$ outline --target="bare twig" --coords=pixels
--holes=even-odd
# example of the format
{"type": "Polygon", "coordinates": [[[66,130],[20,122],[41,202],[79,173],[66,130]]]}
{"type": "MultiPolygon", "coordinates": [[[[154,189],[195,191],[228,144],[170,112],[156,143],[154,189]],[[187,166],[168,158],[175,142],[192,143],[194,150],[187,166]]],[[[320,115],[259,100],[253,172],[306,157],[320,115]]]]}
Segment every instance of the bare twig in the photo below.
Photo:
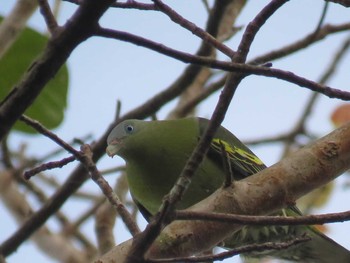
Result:
{"type": "MultiPolygon", "coordinates": [[[[129,1],[121,3],[117,2],[114,3],[110,6],[116,8],[129,9],[148,10],[158,11],[154,4],[150,4],[138,2],[133,0],[134,1],[129,1]]],[[[82,4],[83,1],[81,0],[63,0],[63,1],[72,3],[78,5],[82,4]]]]}
{"type": "Polygon", "coordinates": [[[307,88],[313,91],[321,93],[331,98],[336,98],[344,100],[350,100],[350,94],[349,92],[329,87],[299,76],[291,72],[273,68],[257,66],[233,62],[223,62],[205,57],[195,56],[166,47],[160,44],[132,34],[120,31],[101,28],[94,33],[100,36],[119,39],[147,47],[151,49],[179,60],[187,63],[191,63],[203,66],[206,66],[227,71],[243,73],[246,75],[255,74],[260,76],[271,77],[287,81],[295,84],[301,87],[307,88]]]}
{"type": "Polygon", "coordinates": [[[341,60],[348,51],[350,47],[350,36],[348,36],[337,51],[336,52],[332,60],[329,65],[321,76],[318,82],[322,84],[323,84],[327,83],[331,76],[332,77],[333,76],[337,69],[337,67],[339,64],[341,60]]]}
{"type": "Polygon", "coordinates": [[[140,232],[140,231],[137,225],[134,221],[129,213],[119,198],[114,192],[108,183],[99,172],[96,167],[92,159],[92,153],[91,149],[89,145],[83,145],[81,148],[83,155],[79,159],[86,167],[89,172],[92,179],[100,188],[109,201],[112,205],[118,212],[132,235],[134,236],[140,232]]]}
{"type": "MultiPolygon", "coordinates": [[[[95,218],[95,229],[99,252],[103,254],[110,250],[115,244],[115,240],[116,238],[113,230],[116,223],[116,218],[117,214],[115,210],[111,210],[110,203],[106,202],[100,206],[96,213],[95,218]]],[[[120,198],[123,203],[126,203],[125,200],[128,190],[127,182],[125,173],[123,173],[118,179],[115,186],[115,191],[120,198]]],[[[135,214],[132,214],[133,219],[135,214]]]]}
{"type": "Polygon", "coordinates": [[[28,116],[22,115],[20,118],[21,121],[32,127],[40,133],[45,136],[49,138],[67,151],[71,153],[75,156],[80,156],[81,154],[80,152],[76,150],[71,146],[60,138],[55,134],[49,130],[45,128],[42,124],[37,121],[30,118],[28,116]]]}
{"type": "Polygon", "coordinates": [[[322,25],[324,21],[328,10],[329,4],[329,2],[325,1],[321,16],[314,32],[314,35],[318,35],[317,34],[322,26],[322,25]]]}
{"type": "Polygon", "coordinates": [[[10,151],[8,147],[7,136],[5,139],[0,142],[1,152],[1,160],[4,165],[7,169],[12,169],[13,167],[13,166],[10,155],[10,151]]]}
{"type": "Polygon", "coordinates": [[[77,159],[85,165],[90,174],[92,179],[94,180],[111,203],[116,209],[123,219],[132,234],[135,235],[140,232],[136,223],[132,219],[130,215],[122,203],[109,185],[107,181],[102,177],[100,173],[97,169],[92,159],[92,153],[91,148],[87,145],[81,146],[82,152],[76,150],[57,136],[57,135],[47,129],[37,121],[25,116],[22,116],[21,119],[23,121],[37,130],[37,131],[46,136],[71,153],[72,153],[75,159],[77,159]]]}
{"type": "Polygon", "coordinates": [[[232,58],[235,53],[232,49],[228,47],[224,44],[217,40],[215,38],[205,31],[197,26],[193,23],[183,17],[161,1],[159,0],[152,0],[155,4],[159,10],[168,15],[171,20],[176,23],[187,29],[205,41],[209,43],[214,46],[217,50],[219,50],[225,54],[230,58],[232,58]]]}
{"type": "Polygon", "coordinates": [[[183,210],[181,211],[176,211],[175,216],[176,220],[201,220],[216,221],[224,223],[261,226],[268,225],[310,225],[340,222],[349,221],[350,219],[350,211],[335,213],[331,213],[319,215],[307,215],[295,217],[289,216],[260,216],[238,215],[228,214],[197,212],[183,210]]]}
{"type": "MultiPolygon", "coordinates": [[[[58,147],[57,149],[52,150],[52,151],[47,153],[43,156],[39,158],[37,158],[34,160],[38,163],[43,163],[50,159],[54,158],[55,157],[61,153],[65,151],[62,147],[58,147]]],[[[88,135],[85,136],[80,138],[74,138],[67,143],[70,145],[81,145],[87,143],[85,142],[91,140],[92,136],[88,134],[88,135]]]]}
{"type": "Polygon", "coordinates": [[[38,0],[39,5],[40,7],[40,11],[44,18],[48,29],[51,34],[53,36],[59,27],[55,18],[47,1],[48,0],[38,0]]]}
{"type": "Polygon", "coordinates": [[[23,177],[28,180],[33,176],[41,172],[51,169],[60,168],[76,160],[76,158],[75,156],[71,156],[69,157],[61,159],[63,160],[48,162],[29,170],[25,171],[23,177]]]}
{"type": "MultiPolygon", "coordinates": [[[[251,145],[275,142],[284,141],[288,143],[284,151],[284,155],[289,152],[290,143],[295,141],[296,136],[300,134],[306,134],[305,128],[305,124],[312,111],[312,109],[316,101],[319,96],[319,93],[313,93],[306,104],[305,108],[301,114],[300,118],[294,127],[290,132],[275,136],[267,138],[262,138],[244,142],[251,145]]],[[[327,83],[330,78],[335,72],[340,62],[344,55],[348,50],[350,46],[350,37],[348,37],[342,44],[338,51],[336,53],[331,62],[319,79],[317,83],[323,84],[327,83]]]]}
{"type": "Polygon", "coordinates": [[[210,14],[210,8],[209,4],[207,0],[202,0],[202,2],[208,14],[209,12],[210,14]]]}
{"type": "MultiPolygon", "coordinates": [[[[305,125],[307,120],[310,116],[313,108],[320,94],[318,93],[313,93],[306,104],[305,108],[302,113],[299,119],[296,123],[293,129],[288,133],[286,137],[284,150],[283,157],[290,152],[290,148],[295,141],[297,136],[301,134],[308,135],[305,129],[305,125]]],[[[327,83],[334,74],[337,68],[345,54],[349,50],[350,44],[350,37],[348,37],[343,43],[332,59],[328,66],[323,73],[317,83],[323,84],[327,83]]]]}
{"type": "Polygon", "coordinates": [[[132,234],[136,235],[139,231],[138,227],[120,200],[118,196],[114,193],[112,188],[110,187],[108,183],[101,175],[97,169],[92,159],[92,152],[89,146],[85,145],[81,146],[82,151],[78,151],[73,148],[61,139],[55,134],[47,129],[37,121],[33,120],[26,116],[22,116],[21,119],[23,121],[37,130],[37,131],[46,136],[71,153],[73,154],[75,158],[82,162],[89,172],[92,178],[98,185],[105,195],[121,216],[132,234]]]}
{"type": "MultiPolygon", "coordinates": [[[[44,127],[38,122],[24,115],[20,119],[27,124],[53,140],[58,144],[64,149],[68,151],[75,151],[73,147],[70,146],[70,143],[67,143],[62,140],[56,135],[48,130],[44,127]]],[[[73,154],[73,156],[68,157],[58,161],[47,162],[41,165],[29,170],[24,173],[24,178],[28,180],[33,176],[41,172],[51,169],[60,168],[77,159],[76,158],[73,154]]],[[[60,150],[56,150],[48,156],[45,157],[47,158],[52,155],[54,155],[60,152],[60,150]]]]}
{"type": "Polygon", "coordinates": [[[311,240],[311,238],[307,236],[298,237],[282,242],[269,242],[258,244],[247,245],[226,251],[215,255],[207,256],[185,257],[174,258],[158,259],[147,259],[146,263],[147,262],[151,263],[162,262],[205,262],[209,261],[210,262],[230,258],[236,255],[242,254],[254,251],[277,250],[282,250],[311,240]]]}
{"type": "Polygon", "coordinates": [[[177,106],[172,113],[172,115],[175,115],[179,117],[179,118],[187,116],[188,113],[195,107],[215,92],[222,88],[225,83],[227,76],[226,74],[218,80],[214,82],[209,85],[199,93],[195,94],[193,97],[182,104],[177,106]]]}
{"type": "Polygon", "coordinates": [[[268,61],[272,61],[284,57],[297,51],[305,48],[314,43],[323,39],[331,34],[338,32],[348,31],[350,28],[350,23],[344,23],[346,24],[334,25],[326,25],[318,29],[317,34],[312,32],[301,39],[295,42],[284,47],[270,52],[264,55],[259,56],[248,62],[255,65],[264,63],[268,61]]]}
{"type": "Polygon", "coordinates": [[[115,119],[117,121],[120,119],[121,111],[122,104],[120,100],[117,100],[116,110],[115,119]]]}
{"type": "Polygon", "coordinates": [[[272,1],[262,9],[256,17],[249,23],[239,44],[237,52],[239,53],[240,59],[240,60],[236,62],[241,62],[245,61],[251,45],[256,35],[260,29],[267,20],[273,14],[282,6],[288,1],[286,0],[276,0],[272,1]]]}

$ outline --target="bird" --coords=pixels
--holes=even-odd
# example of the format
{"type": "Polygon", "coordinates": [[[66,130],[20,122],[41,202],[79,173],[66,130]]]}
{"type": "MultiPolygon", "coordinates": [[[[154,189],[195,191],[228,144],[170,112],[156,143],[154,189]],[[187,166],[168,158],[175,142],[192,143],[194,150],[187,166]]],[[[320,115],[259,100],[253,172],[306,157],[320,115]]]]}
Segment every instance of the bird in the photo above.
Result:
{"type": "MultiPolygon", "coordinates": [[[[164,196],[169,192],[178,178],[187,161],[209,124],[209,119],[195,117],[190,117],[181,119],[148,121],[132,119],[123,121],[113,128],[108,137],[106,152],[111,157],[117,155],[124,159],[126,163],[127,180],[132,198],[147,221],[159,210],[164,196]]],[[[283,250],[254,251],[241,255],[245,258],[254,260],[268,257],[296,262],[327,263],[333,262],[350,263],[350,251],[322,233],[312,226],[279,226],[245,226],[223,242],[225,248],[232,248],[240,246],[259,243],[284,241],[307,234],[312,240],[283,250]]],[[[223,156],[227,156],[233,179],[238,181],[256,173],[266,168],[265,164],[245,145],[234,135],[221,125],[217,130],[211,142],[209,149],[200,166],[196,172],[188,189],[176,207],[178,209],[185,209],[204,199],[222,186],[227,172],[227,166],[225,170],[223,156]],[[226,154],[221,153],[224,149],[226,154]]],[[[273,215],[301,216],[301,211],[295,206],[291,206],[273,215]]]]}

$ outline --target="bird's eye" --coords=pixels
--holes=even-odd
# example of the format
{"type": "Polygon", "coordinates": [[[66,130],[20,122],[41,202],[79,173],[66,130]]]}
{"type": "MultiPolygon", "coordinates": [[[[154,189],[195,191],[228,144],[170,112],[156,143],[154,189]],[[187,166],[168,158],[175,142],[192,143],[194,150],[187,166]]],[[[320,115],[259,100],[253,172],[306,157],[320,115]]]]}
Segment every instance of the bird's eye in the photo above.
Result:
{"type": "Polygon", "coordinates": [[[132,133],[134,129],[134,126],[130,124],[129,124],[125,126],[125,131],[128,133],[132,133]]]}

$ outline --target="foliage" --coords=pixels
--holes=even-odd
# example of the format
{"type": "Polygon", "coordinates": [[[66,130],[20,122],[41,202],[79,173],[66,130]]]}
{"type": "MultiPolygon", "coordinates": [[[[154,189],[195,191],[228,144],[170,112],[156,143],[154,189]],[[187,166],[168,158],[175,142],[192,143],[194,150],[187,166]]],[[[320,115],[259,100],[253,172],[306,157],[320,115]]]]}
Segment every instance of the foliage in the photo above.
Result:
{"type": "MultiPolygon", "coordinates": [[[[35,60],[35,59],[43,50],[48,41],[48,37],[30,28],[25,28],[19,37],[6,53],[0,60],[0,100],[4,99],[10,91],[17,83],[26,72],[29,67],[35,60]]],[[[27,110],[25,114],[41,122],[47,127],[51,129],[58,127],[64,119],[64,112],[67,105],[68,81],[68,69],[65,64],[57,73],[53,79],[47,83],[46,87],[31,106],[27,110]]],[[[34,133],[34,130],[21,122],[17,122],[13,128],[18,131],[29,133],[34,133]]]]}

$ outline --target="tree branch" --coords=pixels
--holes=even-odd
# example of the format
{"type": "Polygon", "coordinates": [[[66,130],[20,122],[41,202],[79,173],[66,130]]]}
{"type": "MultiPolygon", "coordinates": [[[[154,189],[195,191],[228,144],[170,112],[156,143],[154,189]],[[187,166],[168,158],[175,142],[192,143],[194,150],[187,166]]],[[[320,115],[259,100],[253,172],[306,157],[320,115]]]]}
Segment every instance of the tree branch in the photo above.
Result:
{"type": "Polygon", "coordinates": [[[47,1],[48,0],[38,0],[38,2],[40,6],[40,11],[45,20],[47,27],[52,36],[53,35],[54,35],[59,28],[59,27],[55,18],[47,1]]]}
{"type": "Polygon", "coordinates": [[[219,213],[195,212],[184,210],[182,211],[176,211],[175,216],[176,220],[202,220],[222,222],[234,224],[266,226],[269,225],[312,225],[316,224],[320,225],[328,223],[342,222],[346,221],[350,221],[350,211],[335,213],[331,213],[319,215],[307,215],[295,217],[289,216],[255,216],[239,215],[219,213]]]}
{"type": "MultiPolygon", "coordinates": [[[[309,145],[295,152],[278,163],[254,175],[242,180],[234,182],[231,187],[218,190],[209,197],[188,209],[188,211],[201,212],[215,212],[248,215],[259,215],[270,214],[288,206],[301,196],[329,182],[350,168],[350,123],[309,145]]],[[[198,220],[192,221],[180,220],[172,223],[166,227],[151,247],[147,254],[147,258],[161,258],[193,255],[209,249],[242,227],[242,224],[233,224],[203,221],[198,220]]],[[[132,240],[129,240],[117,246],[99,259],[99,263],[115,262],[123,262],[130,250],[132,240]]]]}
{"type": "Polygon", "coordinates": [[[230,58],[232,58],[234,54],[234,51],[230,48],[228,47],[224,44],[220,42],[208,33],[191,22],[183,17],[161,1],[159,0],[152,0],[155,4],[158,9],[167,15],[168,15],[171,20],[176,23],[187,29],[191,32],[196,35],[202,39],[206,42],[209,43],[218,50],[219,50],[225,54],[230,58]]]}
{"type": "Polygon", "coordinates": [[[147,47],[155,51],[179,60],[186,63],[190,63],[222,70],[233,72],[243,73],[247,75],[255,74],[256,75],[275,78],[287,81],[302,87],[307,88],[313,91],[321,93],[331,98],[338,98],[344,100],[350,100],[350,92],[332,88],[307,79],[297,75],[291,72],[273,68],[252,65],[234,62],[226,62],[215,60],[210,58],[192,55],[187,53],[172,49],[163,45],[141,37],[128,33],[120,31],[102,28],[100,28],[96,31],[96,35],[110,38],[119,39],[139,45],[147,47]]]}

